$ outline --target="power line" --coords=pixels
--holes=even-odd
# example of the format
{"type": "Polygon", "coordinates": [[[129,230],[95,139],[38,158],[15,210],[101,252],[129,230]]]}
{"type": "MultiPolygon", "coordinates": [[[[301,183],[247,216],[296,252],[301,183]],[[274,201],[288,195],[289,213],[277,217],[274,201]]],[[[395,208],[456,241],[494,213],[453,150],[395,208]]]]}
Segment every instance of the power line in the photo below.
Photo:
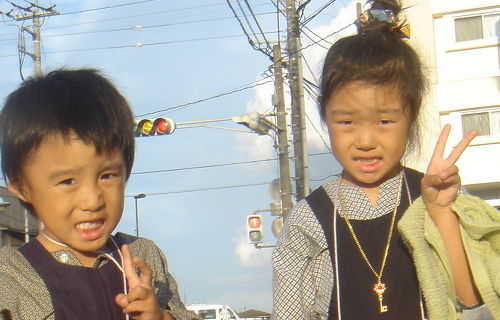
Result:
{"type": "Polygon", "coordinates": [[[266,43],[268,50],[272,49],[271,48],[271,46],[269,42],[266,37],[264,32],[260,25],[259,21],[257,20],[256,15],[253,10],[248,0],[245,0],[245,2],[256,24],[266,43]]]}
{"type": "MultiPolygon", "coordinates": [[[[201,41],[222,39],[229,38],[234,38],[244,36],[242,35],[224,35],[226,36],[211,37],[191,39],[169,41],[165,41],[146,43],[136,43],[132,45],[120,45],[103,47],[87,48],[74,49],[53,51],[49,52],[45,52],[45,54],[52,54],[74,52],[92,51],[103,50],[119,49],[132,48],[137,48],[149,46],[165,45],[172,44],[180,43],[201,41]]],[[[328,35],[324,37],[320,37],[319,40],[313,42],[308,45],[301,48],[297,50],[298,53],[314,45],[318,44],[322,41],[328,42],[326,39],[340,32],[354,24],[353,22],[340,29],[335,31],[328,35]]],[[[9,57],[13,57],[18,56],[13,54],[9,54],[7,55],[0,55],[0,58],[9,57]]],[[[269,34],[274,33],[278,33],[278,31],[265,32],[269,34]]],[[[285,60],[285,57],[281,58],[285,60]]],[[[288,52],[288,57],[290,54],[288,52]]]]}
{"type": "Polygon", "coordinates": [[[302,25],[306,25],[308,23],[318,15],[325,9],[336,1],[337,0],[329,0],[326,4],[321,7],[314,13],[310,16],[303,20],[302,25]]]}
{"type": "Polygon", "coordinates": [[[256,40],[258,40],[258,37],[254,30],[253,31],[252,25],[248,19],[248,18],[242,6],[240,1],[238,0],[236,0],[237,3],[240,9],[243,14],[243,18],[244,18],[247,24],[250,29],[250,30],[255,37],[256,40]]]}
{"type": "Polygon", "coordinates": [[[252,39],[245,27],[243,22],[240,18],[235,9],[231,3],[231,0],[226,0],[226,1],[234,16],[237,20],[242,30],[246,36],[249,43],[254,50],[259,51],[265,54],[272,62],[273,58],[270,49],[270,45],[265,36],[254,14],[254,19],[258,26],[265,40],[266,44],[266,48],[262,48],[259,44],[259,40],[257,35],[253,29],[251,24],[248,20],[247,16],[241,5],[239,0],[237,2],[244,17],[246,21],[248,26],[252,32],[255,37],[255,40],[252,39]]]}
{"type": "MultiPolygon", "coordinates": [[[[215,3],[189,7],[174,9],[158,11],[142,14],[136,14],[131,16],[119,17],[112,18],[101,20],[97,20],[88,22],[76,23],[68,25],[58,26],[49,28],[47,29],[63,28],[76,26],[81,25],[112,21],[134,18],[151,15],[155,15],[159,14],[176,12],[202,8],[214,6],[219,6],[225,3],[215,3]]],[[[95,11],[112,8],[131,5],[134,4],[139,4],[145,2],[151,2],[157,0],[145,0],[127,4],[121,4],[113,6],[87,9],[77,11],[60,13],[60,15],[68,15],[95,11]]],[[[9,22],[13,20],[8,20],[3,22],[9,22]]],[[[7,0],[4,1],[8,2],[7,0]]]]}
{"type": "Polygon", "coordinates": [[[306,117],[309,122],[315,131],[322,141],[326,148],[330,151],[329,153],[331,154],[332,151],[330,146],[325,140],[323,136],[319,131],[311,120],[307,114],[306,112],[306,117]]]}
{"type": "Polygon", "coordinates": [[[326,176],[327,177],[317,178],[312,178],[309,180],[318,182],[320,181],[323,181],[332,177],[338,176],[341,174],[337,173],[339,174],[334,174],[326,176]]]}
{"type": "MultiPolygon", "coordinates": [[[[148,174],[152,174],[170,172],[189,170],[211,168],[228,166],[248,164],[262,162],[275,161],[279,158],[268,158],[266,159],[260,159],[252,160],[237,162],[222,163],[205,165],[194,166],[178,168],[174,168],[154,170],[142,171],[136,172],[132,172],[131,175],[148,174]]],[[[322,152],[307,154],[311,157],[316,156],[327,155],[331,155],[330,151],[326,152],[322,152]]],[[[326,148],[329,149],[329,147],[326,148]]]]}
{"type": "Polygon", "coordinates": [[[84,13],[102,10],[108,9],[121,7],[139,4],[156,1],[157,0],[141,0],[143,1],[139,1],[128,3],[115,5],[103,7],[95,8],[88,9],[70,12],[61,13],[60,15],[69,15],[73,14],[84,13]]]}
{"type": "Polygon", "coordinates": [[[326,41],[326,39],[336,34],[341,32],[351,26],[356,22],[352,22],[347,25],[331,33],[324,37],[322,37],[318,40],[298,50],[302,51],[314,45],[319,43],[321,41],[326,41]]]}
{"type": "MultiPolygon", "coordinates": [[[[249,187],[267,185],[269,185],[269,181],[265,181],[267,182],[262,182],[243,184],[238,185],[218,186],[202,188],[198,188],[179,190],[175,190],[163,192],[156,192],[146,193],[147,196],[153,196],[166,195],[183,193],[187,193],[205,191],[212,191],[217,190],[249,187]]],[[[313,181],[321,181],[336,175],[330,175],[323,178],[310,179],[313,181]]],[[[133,198],[135,195],[128,195],[124,197],[133,198]]]]}
{"type": "Polygon", "coordinates": [[[242,91],[259,86],[272,82],[271,80],[263,82],[259,82],[267,78],[265,78],[256,81],[249,84],[244,87],[235,89],[225,92],[209,97],[190,102],[181,104],[174,106],[155,111],[150,112],[141,114],[135,116],[139,118],[163,112],[167,112],[180,109],[195,104],[203,102],[217,98],[227,95],[242,91]]]}
{"type": "MultiPolygon", "coordinates": [[[[312,41],[314,41],[314,39],[305,32],[303,30],[302,34],[303,34],[309,39],[312,41]]],[[[316,43],[324,49],[327,50],[330,49],[326,47],[319,43],[316,43]]]]}
{"type": "Polygon", "coordinates": [[[220,36],[199,38],[179,40],[166,41],[150,42],[144,43],[138,42],[134,44],[125,45],[121,45],[101,47],[87,48],[73,49],[53,51],[46,52],[46,54],[66,53],[71,52],[91,51],[104,50],[116,49],[133,48],[140,48],[150,46],[164,45],[181,43],[202,41],[224,39],[241,37],[243,35],[223,35],[225,36],[220,36]]]}
{"type": "Polygon", "coordinates": [[[263,162],[274,161],[278,160],[278,158],[269,158],[267,159],[263,159],[243,161],[239,162],[221,163],[217,164],[203,165],[187,167],[176,168],[156,170],[142,171],[136,172],[132,172],[131,175],[147,174],[158,173],[168,172],[181,171],[197,169],[213,168],[218,167],[230,166],[248,164],[263,162]]]}
{"type": "MultiPolygon", "coordinates": [[[[305,35],[312,41],[316,41],[310,37],[304,30],[304,29],[311,33],[318,38],[325,42],[330,46],[334,44],[333,43],[324,39],[320,38],[322,37],[320,36],[308,27],[304,25],[303,27],[302,25],[302,30],[305,35]]],[[[328,49],[330,48],[323,47],[325,46],[320,45],[321,46],[324,48],[328,49]]],[[[319,45],[319,43],[317,44],[319,45]]]]}
{"type": "MultiPolygon", "coordinates": [[[[218,17],[216,18],[212,18],[202,19],[172,23],[142,26],[142,25],[130,27],[116,28],[110,29],[85,31],[69,33],[57,34],[48,34],[43,36],[48,37],[55,37],[73,35],[91,34],[100,33],[110,32],[125,31],[141,31],[144,29],[158,28],[165,27],[170,27],[180,25],[207,22],[226,20],[232,19],[232,17],[218,17]]],[[[258,15],[263,15],[274,14],[273,12],[265,12],[258,15]]]]}
{"type": "MultiPolygon", "coordinates": [[[[252,183],[236,185],[222,186],[218,186],[202,188],[190,189],[181,190],[177,190],[162,192],[158,192],[146,193],[147,196],[165,195],[183,193],[197,192],[204,191],[209,191],[225,189],[239,188],[265,185],[269,185],[269,181],[266,182],[252,183]]],[[[124,197],[135,197],[132,195],[128,195],[124,197]]]]}
{"type": "MultiPolygon", "coordinates": [[[[148,25],[144,26],[140,25],[126,27],[105,29],[95,30],[91,30],[74,32],[55,34],[44,34],[44,38],[52,37],[56,37],[77,35],[94,34],[110,32],[131,31],[141,31],[145,29],[157,28],[166,27],[171,27],[181,25],[198,23],[218,21],[227,20],[233,19],[235,17],[217,17],[215,18],[211,18],[194,20],[177,22],[173,23],[158,24],[154,25],[148,25]]],[[[6,38],[4,39],[0,39],[0,41],[13,41],[18,39],[16,38],[6,38]]],[[[265,12],[261,13],[256,14],[258,15],[265,15],[274,14],[274,12],[265,12]]]]}
{"type": "MultiPolygon", "coordinates": [[[[86,22],[76,23],[68,25],[63,25],[46,28],[48,30],[78,26],[98,23],[105,22],[113,21],[122,20],[147,16],[154,15],[184,11],[195,9],[203,8],[213,6],[217,6],[225,4],[223,3],[212,3],[214,4],[209,4],[197,6],[182,8],[165,10],[157,11],[141,14],[136,14],[128,16],[117,17],[90,21],[86,22]]],[[[261,4],[257,6],[264,6],[267,4],[261,4]]]]}
{"type": "MultiPolygon", "coordinates": [[[[269,181],[264,182],[251,183],[236,185],[218,186],[202,188],[187,189],[181,190],[176,190],[161,192],[157,192],[145,193],[148,197],[151,196],[169,195],[173,194],[186,193],[206,191],[210,191],[228,189],[248,187],[267,185],[269,185],[269,181]]],[[[329,175],[325,177],[321,178],[309,179],[312,181],[322,181],[339,174],[334,175],[329,175]]],[[[125,198],[133,198],[135,195],[126,195],[125,198]]]]}
{"type": "MultiPolygon", "coordinates": [[[[225,35],[221,36],[209,37],[189,39],[166,41],[150,42],[144,43],[138,42],[134,44],[120,45],[100,47],[88,48],[84,48],[63,50],[49,51],[43,54],[53,54],[75,52],[94,51],[105,50],[118,49],[135,48],[139,48],[151,46],[166,45],[182,43],[202,41],[215,40],[241,37],[244,35],[225,35]]],[[[18,55],[8,54],[6,55],[0,55],[0,58],[17,56],[18,55]]],[[[274,32],[268,32],[271,33],[276,33],[274,32]]]]}

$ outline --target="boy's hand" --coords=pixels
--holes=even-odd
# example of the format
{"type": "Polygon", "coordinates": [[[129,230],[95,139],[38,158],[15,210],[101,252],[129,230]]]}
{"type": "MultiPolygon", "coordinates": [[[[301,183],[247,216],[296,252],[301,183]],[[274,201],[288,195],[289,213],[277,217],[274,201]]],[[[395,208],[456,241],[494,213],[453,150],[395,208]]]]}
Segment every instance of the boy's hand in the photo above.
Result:
{"type": "Polygon", "coordinates": [[[421,189],[422,197],[431,216],[435,220],[441,212],[449,212],[451,203],[455,200],[460,186],[460,177],[458,173],[458,168],[455,164],[465,149],[478,133],[476,130],[470,131],[457,145],[446,159],[443,156],[445,146],[451,127],[448,123],[444,127],[437,142],[425,175],[421,181],[421,189]]]}
{"type": "Polygon", "coordinates": [[[129,314],[131,319],[146,320],[167,320],[174,319],[171,315],[161,309],[157,302],[152,285],[152,272],[149,266],[139,258],[131,256],[129,249],[127,245],[122,245],[123,265],[128,284],[129,291],[127,295],[120,293],[115,298],[116,303],[123,308],[124,313],[129,314]],[[139,275],[135,270],[134,266],[139,268],[139,275]]]}

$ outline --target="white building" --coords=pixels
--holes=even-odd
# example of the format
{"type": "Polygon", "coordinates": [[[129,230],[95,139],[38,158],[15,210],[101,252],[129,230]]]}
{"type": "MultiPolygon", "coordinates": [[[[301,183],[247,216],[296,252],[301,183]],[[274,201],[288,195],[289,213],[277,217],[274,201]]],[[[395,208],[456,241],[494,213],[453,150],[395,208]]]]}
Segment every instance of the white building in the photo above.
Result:
{"type": "Polygon", "coordinates": [[[426,133],[423,139],[423,151],[418,158],[410,155],[408,164],[421,170],[425,170],[441,128],[447,123],[452,124],[452,131],[448,140],[447,153],[471,129],[479,129],[479,134],[467,149],[457,163],[460,169],[462,184],[469,193],[479,196],[496,207],[500,207],[500,16],[500,5],[498,0],[405,0],[402,5],[409,8],[404,11],[411,28],[411,42],[421,56],[427,69],[430,82],[430,91],[423,110],[423,127],[426,133]]]}

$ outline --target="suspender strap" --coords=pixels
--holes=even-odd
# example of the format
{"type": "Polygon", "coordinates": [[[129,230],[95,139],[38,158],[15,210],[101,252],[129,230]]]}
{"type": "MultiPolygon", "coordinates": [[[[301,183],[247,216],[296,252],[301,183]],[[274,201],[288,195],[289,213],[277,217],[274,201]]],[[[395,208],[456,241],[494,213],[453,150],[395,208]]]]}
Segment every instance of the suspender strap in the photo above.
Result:
{"type": "MultiPolygon", "coordinates": [[[[333,222],[334,206],[330,198],[323,187],[320,187],[305,198],[314,213],[324,232],[332,264],[332,266],[335,266],[335,259],[331,244],[333,243],[333,222]]],[[[337,310],[335,309],[337,298],[332,291],[328,315],[328,319],[336,319],[337,310]]],[[[333,280],[337,282],[337,279],[333,280]]]]}

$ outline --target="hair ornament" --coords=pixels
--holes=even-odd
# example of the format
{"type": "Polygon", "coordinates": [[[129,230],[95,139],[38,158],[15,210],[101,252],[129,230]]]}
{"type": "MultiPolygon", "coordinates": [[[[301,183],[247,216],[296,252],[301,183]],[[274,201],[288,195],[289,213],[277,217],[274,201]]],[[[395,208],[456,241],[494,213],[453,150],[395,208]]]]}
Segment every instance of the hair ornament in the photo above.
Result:
{"type": "Polygon", "coordinates": [[[369,9],[360,14],[356,24],[360,30],[366,29],[370,25],[376,23],[382,23],[388,26],[391,30],[395,31],[403,38],[410,38],[410,28],[408,24],[400,23],[399,20],[393,10],[389,9],[369,9]]]}

